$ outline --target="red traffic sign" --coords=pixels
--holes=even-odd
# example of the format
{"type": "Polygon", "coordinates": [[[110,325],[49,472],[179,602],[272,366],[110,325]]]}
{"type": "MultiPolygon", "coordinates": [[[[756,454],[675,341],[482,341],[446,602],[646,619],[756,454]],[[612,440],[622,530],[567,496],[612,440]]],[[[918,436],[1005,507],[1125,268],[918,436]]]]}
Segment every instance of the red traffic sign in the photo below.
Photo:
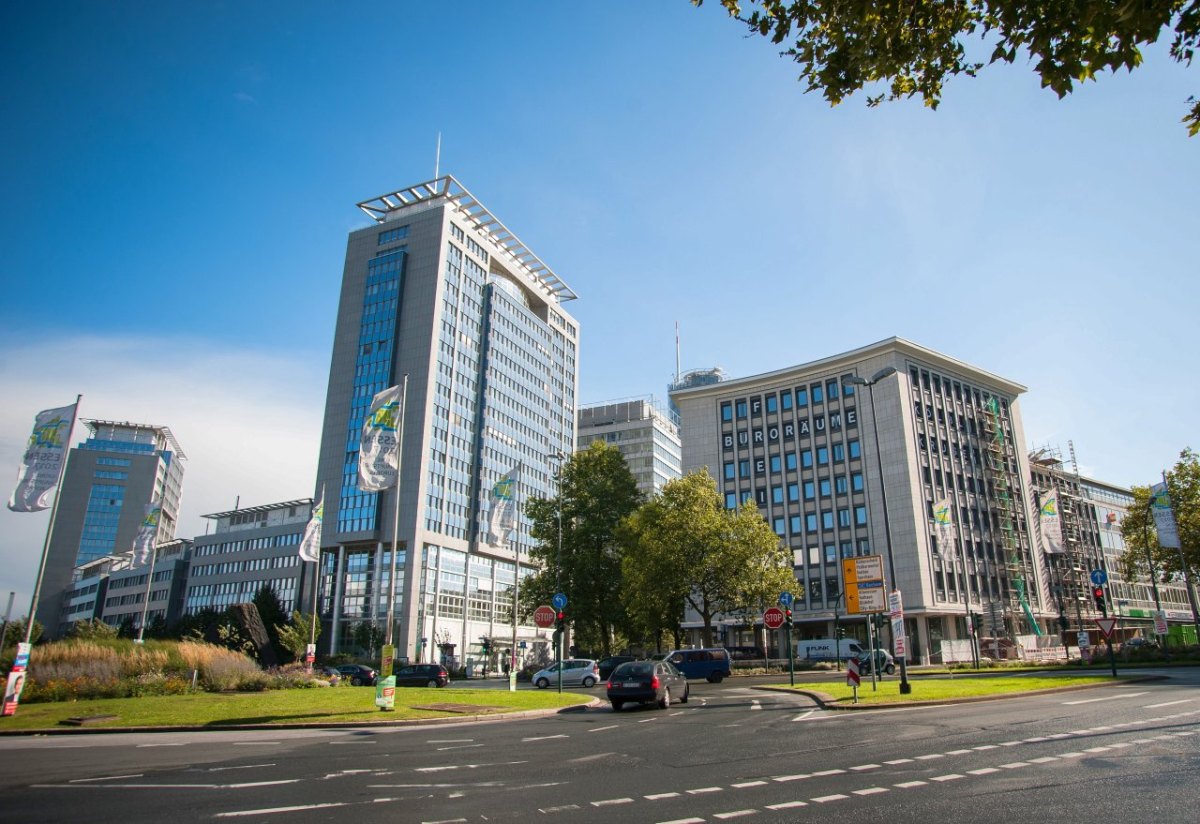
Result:
{"type": "Polygon", "coordinates": [[[783,626],[785,619],[785,615],[782,609],[775,607],[770,607],[763,612],[763,622],[767,629],[776,630],[783,626]]]}
{"type": "Polygon", "coordinates": [[[849,658],[846,663],[847,667],[846,672],[847,678],[846,682],[848,686],[857,687],[860,685],[860,678],[859,663],[857,658],[849,658]]]}
{"type": "Polygon", "coordinates": [[[1117,622],[1118,618],[1096,618],[1095,621],[1103,636],[1106,639],[1110,638],[1117,622]]]}
{"type": "Polygon", "coordinates": [[[547,605],[542,605],[535,610],[533,616],[534,623],[541,628],[548,628],[554,625],[556,618],[556,613],[553,608],[547,605]]]}

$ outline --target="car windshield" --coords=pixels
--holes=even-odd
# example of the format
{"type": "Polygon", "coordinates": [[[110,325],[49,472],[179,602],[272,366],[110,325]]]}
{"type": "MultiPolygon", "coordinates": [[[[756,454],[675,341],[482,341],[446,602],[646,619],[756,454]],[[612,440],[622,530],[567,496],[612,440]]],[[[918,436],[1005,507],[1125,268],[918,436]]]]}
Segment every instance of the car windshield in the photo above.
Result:
{"type": "Polygon", "coordinates": [[[628,662],[621,665],[613,672],[613,678],[629,678],[646,677],[651,676],[654,671],[654,666],[653,662],[645,661],[628,662]]]}

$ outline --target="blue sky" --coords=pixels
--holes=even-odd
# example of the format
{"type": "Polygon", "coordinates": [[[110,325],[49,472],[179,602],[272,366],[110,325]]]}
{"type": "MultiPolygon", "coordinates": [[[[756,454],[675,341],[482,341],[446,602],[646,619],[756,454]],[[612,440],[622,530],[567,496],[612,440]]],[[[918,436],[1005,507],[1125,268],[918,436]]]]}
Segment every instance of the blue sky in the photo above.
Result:
{"type": "MultiPolygon", "coordinates": [[[[860,95],[833,109],[796,82],[797,71],[766,39],[747,39],[716,3],[464,2],[454,3],[125,3],[5,4],[0,10],[0,79],[4,96],[0,222],[4,298],[0,305],[0,463],[15,470],[35,412],[83,396],[83,416],[170,425],[188,455],[181,537],[204,533],[203,513],[310,496],[346,234],[367,222],[354,203],[433,177],[437,134],[442,133],[441,172],[455,175],[581,296],[568,307],[582,324],[581,395],[585,403],[664,392],[675,368],[675,321],[681,325],[683,368],[721,366],[733,378],[774,370],[899,335],[1030,387],[1021,401],[1029,446],[1076,447],[1083,473],[1120,484],[1150,482],[1196,439],[1197,190],[1200,183],[1200,138],[1189,140],[1179,120],[1200,79],[1155,47],[1137,73],[1102,77],[1061,102],[1021,63],[950,82],[936,113],[912,101],[868,110],[860,95]]],[[[0,512],[0,600],[15,590],[17,614],[26,610],[48,515],[0,512]]]]}

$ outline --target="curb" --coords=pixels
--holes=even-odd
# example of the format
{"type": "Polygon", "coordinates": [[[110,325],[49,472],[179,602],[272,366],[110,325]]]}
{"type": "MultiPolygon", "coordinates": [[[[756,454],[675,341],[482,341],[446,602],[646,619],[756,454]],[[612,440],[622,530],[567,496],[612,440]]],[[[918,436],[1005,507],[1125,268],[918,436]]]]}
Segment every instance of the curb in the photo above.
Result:
{"type": "Polygon", "coordinates": [[[953,698],[923,700],[919,699],[899,701],[874,702],[867,704],[844,703],[844,699],[838,699],[827,693],[810,690],[802,690],[780,686],[762,686],[754,688],[766,691],[781,692],[803,695],[810,698],[824,710],[849,712],[864,711],[883,708],[891,708],[914,706],[930,706],[975,703],[1049,694],[1071,692],[1100,688],[1122,687],[1134,683],[1169,680],[1169,676],[1155,675],[1130,677],[1119,681],[1091,684],[1073,685],[1035,690],[953,698]]]}

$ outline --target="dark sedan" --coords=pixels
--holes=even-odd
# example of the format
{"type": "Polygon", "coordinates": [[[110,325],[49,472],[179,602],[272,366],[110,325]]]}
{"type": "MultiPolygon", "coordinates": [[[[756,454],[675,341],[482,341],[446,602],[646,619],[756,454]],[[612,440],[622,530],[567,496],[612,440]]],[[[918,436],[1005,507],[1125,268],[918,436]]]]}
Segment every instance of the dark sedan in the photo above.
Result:
{"type": "Polygon", "coordinates": [[[446,687],[449,683],[449,678],[447,670],[439,664],[417,664],[402,667],[395,671],[395,686],[400,687],[446,687]]]}
{"type": "Polygon", "coordinates": [[[376,682],[377,672],[369,666],[358,664],[347,664],[345,665],[339,665],[337,669],[343,680],[347,680],[352,686],[374,686],[376,682]]]}
{"type": "Polygon", "coordinates": [[[615,668],[621,664],[637,660],[634,656],[628,655],[616,655],[598,660],[598,673],[601,680],[607,679],[611,674],[615,668]]]}
{"type": "Polygon", "coordinates": [[[635,661],[621,664],[612,673],[606,685],[607,696],[614,710],[618,711],[627,703],[637,702],[642,704],[657,703],[660,708],[666,709],[676,696],[681,703],[688,703],[689,687],[686,677],[668,661],[635,661]]]}

